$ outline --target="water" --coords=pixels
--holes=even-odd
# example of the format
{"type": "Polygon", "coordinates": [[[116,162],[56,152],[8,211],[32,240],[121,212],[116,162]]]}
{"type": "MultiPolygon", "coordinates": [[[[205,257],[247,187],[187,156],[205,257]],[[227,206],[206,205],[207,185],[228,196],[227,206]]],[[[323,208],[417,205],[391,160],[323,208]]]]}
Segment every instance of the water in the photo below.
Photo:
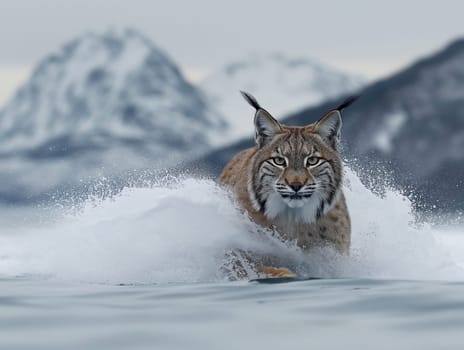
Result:
{"type": "Polygon", "coordinates": [[[246,282],[112,286],[43,281],[27,279],[1,279],[0,302],[0,343],[3,349],[233,349],[241,348],[274,349],[338,349],[342,348],[403,349],[462,349],[464,322],[464,282],[433,282],[344,279],[307,281],[275,285],[260,285],[246,282]]]}
{"type": "Polygon", "coordinates": [[[329,248],[323,248],[306,255],[290,242],[283,242],[258,227],[244,216],[226,193],[209,180],[187,179],[159,183],[152,187],[126,189],[120,195],[104,200],[91,200],[81,203],[78,210],[67,207],[51,210],[3,210],[0,222],[0,349],[175,349],[298,348],[337,349],[341,348],[462,349],[461,335],[464,330],[464,238],[461,227],[449,227],[446,231],[427,224],[416,225],[411,214],[411,203],[397,192],[388,190],[382,198],[368,191],[348,168],[345,192],[353,223],[352,251],[350,257],[341,257],[329,248]],[[224,253],[235,248],[249,249],[277,254],[293,263],[300,275],[323,277],[325,279],[279,284],[259,284],[247,281],[229,282],[220,267],[224,264],[224,253]]]}

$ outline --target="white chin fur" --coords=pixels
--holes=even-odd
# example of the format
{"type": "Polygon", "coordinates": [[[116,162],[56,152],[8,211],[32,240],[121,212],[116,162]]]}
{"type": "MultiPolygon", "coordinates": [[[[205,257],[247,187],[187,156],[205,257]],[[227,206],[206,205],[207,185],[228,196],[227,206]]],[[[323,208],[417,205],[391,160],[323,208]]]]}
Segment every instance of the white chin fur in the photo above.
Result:
{"type": "Polygon", "coordinates": [[[311,223],[315,221],[319,204],[319,200],[316,193],[306,200],[284,199],[277,193],[271,193],[267,199],[265,214],[268,219],[281,219],[286,221],[311,223]]]}
{"type": "Polygon", "coordinates": [[[305,203],[303,199],[297,199],[299,200],[293,199],[289,199],[291,200],[285,199],[284,198],[284,202],[291,208],[299,208],[305,205],[305,203]]]}

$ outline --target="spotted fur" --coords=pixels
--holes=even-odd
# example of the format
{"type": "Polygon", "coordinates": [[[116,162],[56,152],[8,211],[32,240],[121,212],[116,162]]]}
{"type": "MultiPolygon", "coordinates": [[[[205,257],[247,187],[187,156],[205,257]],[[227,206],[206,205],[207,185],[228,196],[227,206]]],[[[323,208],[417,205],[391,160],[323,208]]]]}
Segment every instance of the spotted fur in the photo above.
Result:
{"type": "Polygon", "coordinates": [[[274,228],[283,236],[289,239],[295,239],[300,247],[307,249],[325,244],[331,244],[342,253],[349,252],[351,231],[349,216],[342,189],[343,169],[338,147],[342,122],[340,110],[353,102],[354,98],[349,99],[336,109],[330,111],[315,123],[302,127],[293,127],[280,124],[271,114],[261,107],[254,97],[247,93],[241,93],[256,110],[254,121],[256,146],[240,152],[226,165],[220,177],[221,183],[231,188],[237,196],[240,203],[253,219],[260,224],[274,228]]]}

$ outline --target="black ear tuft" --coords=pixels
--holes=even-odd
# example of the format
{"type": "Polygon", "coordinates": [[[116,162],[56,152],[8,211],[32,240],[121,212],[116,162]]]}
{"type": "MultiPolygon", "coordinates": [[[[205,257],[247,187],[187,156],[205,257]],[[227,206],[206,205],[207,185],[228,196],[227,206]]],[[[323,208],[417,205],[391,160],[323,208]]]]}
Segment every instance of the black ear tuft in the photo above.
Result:
{"type": "Polygon", "coordinates": [[[262,108],[254,97],[250,94],[246,92],[242,91],[240,91],[241,94],[246,101],[253,107],[257,110],[262,108]]]}
{"type": "Polygon", "coordinates": [[[344,100],[339,106],[334,109],[335,110],[341,111],[346,108],[348,107],[357,100],[360,96],[358,95],[353,95],[344,100]]]}
{"type": "Polygon", "coordinates": [[[240,91],[245,100],[256,110],[254,119],[255,129],[255,140],[259,147],[262,147],[273,139],[275,135],[282,132],[282,128],[278,121],[268,112],[260,106],[256,99],[250,94],[244,91],[240,91]]]}

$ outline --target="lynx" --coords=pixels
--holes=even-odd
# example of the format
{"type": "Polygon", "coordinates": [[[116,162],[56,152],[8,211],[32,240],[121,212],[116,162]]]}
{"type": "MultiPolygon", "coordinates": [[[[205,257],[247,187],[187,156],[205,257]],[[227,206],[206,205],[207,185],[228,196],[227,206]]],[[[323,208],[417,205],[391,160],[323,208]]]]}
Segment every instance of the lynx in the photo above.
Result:
{"type": "MultiPolygon", "coordinates": [[[[283,238],[296,241],[298,246],[305,250],[324,245],[332,245],[341,253],[345,254],[349,252],[351,234],[350,219],[342,189],[342,162],[339,152],[340,129],[342,125],[341,110],[351,104],[358,97],[351,97],[335,109],[331,110],[315,123],[304,126],[286,126],[281,124],[248,93],[241,92],[246,101],[255,109],[254,123],[256,145],[237,154],[225,167],[220,177],[220,182],[234,192],[240,204],[254,221],[261,225],[276,230],[283,238]]],[[[257,266],[258,271],[268,275],[280,277],[294,275],[290,270],[268,266],[257,266]]]]}

